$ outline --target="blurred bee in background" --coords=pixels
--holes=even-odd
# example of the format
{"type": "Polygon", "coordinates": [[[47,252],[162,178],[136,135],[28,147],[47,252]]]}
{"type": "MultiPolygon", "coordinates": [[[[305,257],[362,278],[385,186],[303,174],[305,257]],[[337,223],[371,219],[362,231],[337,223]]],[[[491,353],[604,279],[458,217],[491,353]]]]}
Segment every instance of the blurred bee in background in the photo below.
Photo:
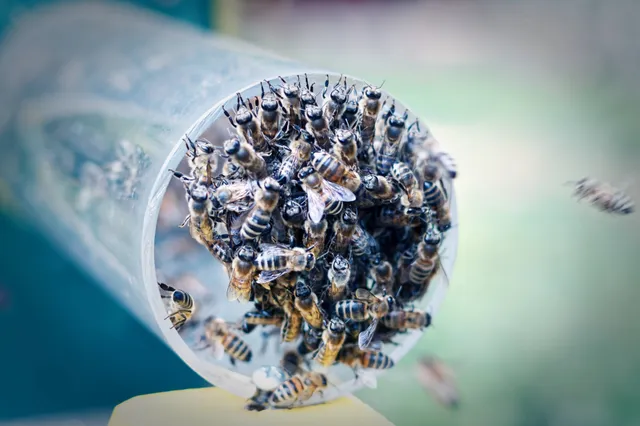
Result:
{"type": "Polygon", "coordinates": [[[393,267],[390,262],[381,259],[380,259],[379,255],[372,260],[372,264],[370,272],[374,282],[373,291],[383,293],[392,293],[393,291],[394,278],[393,274],[394,272],[393,267]]]}
{"type": "Polygon", "coordinates": [[[136,189],[141,177],[151,164],[151,160],[140,146],[123,139],[116,146],[116,159],[108,163],[103,166],[104,173],[111,193],[115,198],[120,200],[136,198],[136,189]]]}
{"type": "Polygon", "coordinates": [[[305,323],[303,327],[303,337],[298,347],[298,353],[302,356],[312,353],[317,351],[322,341],[323,330],[314,328],[309,325],[305,323]]]}
{"type": "Polygon", "coordinates": [[[311,167],[305,167],[300,170],[298,175],[302,183],[303,188],[307,195],[308,199],[308,210],[309,216],[313,222],[317,223],[321,221],[326,209],[334,214],[337,207],[342,208],[341,202],[348,202],[353,201],[357,198],[351,191],[336,184],[323,179],[315,169],[311,167]],[[341,204],[336,206],[336,202],[341,204]]]}
{"type": "Polygon", "coordinates": [[[577,181],[570,181],[566,183],[574,185],[574,191],[573,195],[577,197],[579,201],[585,199],[600,210],[607,213],[625,215],[635,212],[635,206],[631,197],[621,190],[616,188],[609,184],[600,182],[594,179],[585,177],[577,181]]]}
{"type": "Polygon", "coordinates": [[[418,362],[417,367],[417,374],[418,380],[422,387],[439,403],[449,408],[458,408],[459,404],[459,395],[455,378],[453,371],[440,360],[430,356],[421,358],[418,362]]]}
{"type": "Polygon", "coordinates": [[[407,310],[393,310],[386,315],[381,319],[381,323],[388,328],[402,331],[410,329],[423,329],[428,327],[431,325],[432,317],[430,313],[425,311],[415,310],[405,311],[407,310]]]}
{"type": "Polygon", "coordinates": [[[201,342],[206,344],[198,348],[200,350],[212,347],[216,359],[222,359],[225,353],[229,356],[231,364],[235,365],[237,361],[246,362],[250,362],[252,358],[252,352],[249,346],[243,340],[230,330],[233,326],[219,318],[209,317],[204,322],[204,334],[201,338],[201,342]]]}
{"type": "Polygon", "coordinates": [[[322,336],[322,341],[314,356],[314,360],[321,365],[327,367],[332,365],[336,360],[338,354],[343,345],[346,338],[345,325],[341,319],[337,318],[332,318],[324,329],[322,336]]]}
{"type": "Polygon", "coordinates": [[[238,300],[242,302],[249,302],[251,293],[251,285],[255,275],[256,267],[253,262],[256,260],[256,254],[254,249],[248,245],[244,245],[239,250],[233,260],[231,270],[229,285],[227,291],[227,299],[230,301],[238,300]]]}
{"type": "Polygon", "coordinates": [[[257,281],[260,284],[268,283],[285,274],[293,271],[298,272],[311,270],[315,264],[315,256],[308,249],[297,247],[290,249],[286,247],[272,244],[262,244],[260,247],[261,251],[256,258],[254,263],[256,268],[261,271],[257,281]]]}
{"type": "Polygon", "coordinates": [[[170,309],[172,312],[164,319],[170,319],[173,324],[171,328],[175,328],[178,332],[186,322],[190,320],[196,308],[193,298],[186,292],[182,290],[176,289],[164,283],[159,282],[158,285],[161,291],[161,297],[170,299],[170,309]]]}
{"type": "Polygon", "coordinates": [[[281,326],[281,338],[283,342],[293,342],[299,337],[304,320],[300,312],[295,308],[292,294],[289,290],[281,287],[274,287],[271,291],[279,306],[281,306],[285,314],[284,320],[281,326]]]}

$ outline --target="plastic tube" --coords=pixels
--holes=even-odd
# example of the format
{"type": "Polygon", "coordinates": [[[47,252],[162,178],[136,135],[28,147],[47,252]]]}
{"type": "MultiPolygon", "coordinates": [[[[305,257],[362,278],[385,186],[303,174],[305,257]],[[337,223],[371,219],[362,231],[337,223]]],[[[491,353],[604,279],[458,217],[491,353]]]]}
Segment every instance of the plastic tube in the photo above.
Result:
{"type": "MultiPolygon", "coordinates": [[[[154,249],[158,214],[170,177],[166,169],[176,167],[186,153],[181,138],[186,132],[193,136],[205,134],[220,114],[220,107],[239,91],[257,91],[255,84],[265,79],[308,73],[313,77],[325,74],[234,40],[205,33],[157,15],[125,5],[98,3],[73,3],[42,9],[23,17],[9,34],[0,52],[0,99],[2,143],[1,176],[8,181],[20,203],[35,214],[46,233],[93,275],[135,316],[169,345],[193,369],[211,383],[240,396],[249,396],[254,390],[249,377],[203,360],[190,349],[175,331],[167,328],[166,311],[158,295],[154,249]],[[108,183],[95,177],[96,166],[106,164],[111,174],[108,183]],[[123,157],[133,170],[121,170],[123,157]]],[[[447,276],[451,275],[457,243],[457,231],[454,227],[446,238],[447,256],[443,262],[447,276]]],[[[401,358],[417,340],[420,332],[409,335],[392,355],[395,360],[401,358]]],[[[431,310],[436,314],[447,283],[437,286],[431,300],[431,310]]],[[[340,387],[340,392],[350,392],[360,386],[353,381],[340,387]]],[[[450,188],[453,219],[457,224],[454,189],[450,188]]],[[[336,390],[325,397],[331,399],[339,394],[336,390]]]]}

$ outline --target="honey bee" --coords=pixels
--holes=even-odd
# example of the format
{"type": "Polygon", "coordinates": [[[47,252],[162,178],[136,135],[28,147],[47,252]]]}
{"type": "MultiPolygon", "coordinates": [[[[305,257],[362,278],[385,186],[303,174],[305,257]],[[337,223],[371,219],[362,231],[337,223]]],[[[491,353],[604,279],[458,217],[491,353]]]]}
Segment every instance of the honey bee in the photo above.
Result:
{"type": "Polygon", "coordinates": [[[245,103],[240,93],[237,93],[237,104],[235,118],[232,118],[228,111],[222,106],[223,112],[227,117],[232,126],[236,129],[239,136],[247,142],[252,141],[253,148],[259,152],[266,152],[269,148],[261,128],[261,124],[249,100],[249,108],[245,103]]]}
{"type": "Polygon", "coordinates": [[[303,356],[316,351],[319,347],[322,341],[322,337],[323,331],[320,329],[316,329],[312,327],[305,323],[303,327],[303,338],[298,347],[298,353],[303,356]]]}
{"type": "Polygon", "coordinates": [[[357,225],[358,217],[354,210],[346,208],[341,215],[339,220],[335,221],[333,225],[334,237],[331,245],[333,250],[335,253],[344,254],[351,243],[354,232],[357,225]]]}
{"type": "Polygon", "coordinates": [[[272,178],[266,178],[261,184],[262,187],[258,189],[255,195],[255,205],[248,213],[242,225],[240,233],[243,240],[248,241],[257,239],[267,228],[270,222],[272,213],[275,209],[279,201],[280,192],[280,185],[272,178]]]}
{"type": "Polygon", "coordinates": [[[337,318],[332,318],[329,323],[325,328],[322,335],[322,341],[313,359],[322,366],[327,367],[331,366],[336,360],[338,354],[343,345],[346,338],[345,325],[341,319],[337,318]]]}
{"type": "Polygon", "coordinates": [[[172,329],[174,328],[179,331],[184,324],[191,319],[195,311],[196,307],[194,300],[188,293],[182,290],[176,289],[164,283],[158,283],[158,285],[163,292],[170,293],[167,295],[161,294],[161,297],[170,299],[170,309],[172,312],[164,319],[170,319],[172,323],[172,329]]]}
{"type": "Polygon", "coordinates": [[[260,311],[250,311],[245,313],[242,323],[242,331],[246,333],[250,333],[252,331],[258,326],[275,326],[280,327],[284,320],[284,315],[264,310],[260,311]]]}
{"type": "Polygon", "coordinates": [[[210,198],[214,206],[218,206],[222,209],[237,213],[241,213],[247,211],[250,207],[250,198],[252,194],[252,190],[251,185],[247,182],[238,181],[240,182],[234,182],[220,186],[213,191],[210,198]]]}
{"type": "Polygon", "coordinates": [[[369,233],[361,227],[362,226],[357,225],[354,231],[352,238],[352,254],[357,257],[370,256],[379,253],[380,249],[379,245],[376,239],[369,233]]]}
{"type": "Polygon", "coordinates": [[[308,77],[305,73],[305,79],[306,85],[307,86],[303,87],[300,81],[300,77],[298,74],[298,86],[300,89],[300,126],[305,128],[307,122],[306,111],[308,106],[317,106],[316,96],[313,92],[313,88],[316,83],[309,84],[308,77]]]}
{"type": "Polygon", "coordinates": [[[442,191],[438,185],[434,183],[429,181],[425,181],[423,185],[424,200],[427,205],[432,208],[437,210],[441,208],[445,203],[445,197],[442,191]]]}
{"type": "Polygon", "coordinates": [[[344,296],[350,278],[351,270],[350,265],[346,258],[338,254],[334,258],[328,273],[328,279],[330,283],[330,287],[328,289],[329,298],[333,301],[341,300],[344,296]]]}
{"type": "Polygon", "coordinates": [[[277,90],[280,95],[284,107],[288,113],[288,121],[290,129],[297,125],[300,126],[300,92],[301,92],[299,83],[295,84],[288,83],[283,77],[278,77],[282,83],[282,84],[277,90]]]}
{"type": "Polygon", "coordinates": [[[361,98],[359,102],[359,108],[362,113],[360,128],[360,134],[363,145],[370,145],[373,141],[375,134],[375,126],[381,107],[380,99],[382,95],[380,88],[368,85],[364,87],[363,86],[361,98]]]}
{"type": "Polygon", "coordinates": [[[345,109],[342,115],[341,119],[350,129],[354,129],[358,123],[359,118],[360,114],[359,108],[357,100],[351,99],[346,104],[345,109]]]}
{"type": "Polygon", "coordinates": [[[356,199],[355,195],[349,190],[322,178],[318,172],[313,168],[308,166],[301,169],[298,175],[301,181],[308,198],[308,204],[309,216],[314,223],[320,222],[325,210],[333,205],[335,206],[335,202],[350,202],[356,199]]]}
{"type": "Polygon", "coordinates": [[[419,187],[418,181],[412,170],[404,163],[398,162],[393,164],[391,171],[391,175],[401,186],[406,193],[401,198],[401,204],[407,207],[417,208],[422,206],[424,197],[424,194],[419,187]]]}
{"type": "Polygon", "coordinates": [[[400,228],[408,226],[416,226],[420,224],[423,219],[424,212],[424,208],[402,208],[398,209],[395,205],[385,205],[379,210],[377,219],[380,224],[386,227],[395,227],[400,228]]]}
{"type": "Polygon", "coordinates": [[[319,307],[319,304],[317,296],[303,281],[298,281],[295,290],[295,306],[307,323],[311,326],[318,329],[322,328],[323,322],[323,317],[319,307]]]}
{"type": "Polygon", "coordinates": [[[292,295],[290,291],[284,288],[276,287],[270,290],[274,297],[282,308],[285,314],[285,317],[281,327],[281,338],[283,342],[293,342],[299,337],[304,320],[300,312],[295,308],[292,295]]]}
{"type": "Polygon", "coordinates": [[[276,178],[280,184],[288,184],[298,171],[301,165],[305,162],[309,160],[311,153],[312,147],[315,141],[312,135],[303,129],[300,129],[299,136],[291,142],[290,147],[291,152],[282,162],[276,174],[276,178]]]}
{"type": "Polygon", "coordinates": [[[221,240],[215,239],[211,244],[207,244],[207,248],[211,254],[223,264],[228,271],[233,261],[231,250],[228,244],[221,240]]]}
{"type": "Polygon", "coordinates": [[[342,161],[347,167],[354,167],[358,165],[358,147],[355,133],[349,130],[340,129],[336,131],[335,136],[338,143],[333,145],[333,151],[336,157],[342,161]]]}
{"type": "Polygon", "coordinates": [[[380,297],[374,295],[365,289],[360,288],[355,291],[355,299],[351,299],[339,301],[335,305],[335,313],[341,318],[359,322],[365,321],[371,319],[369,327],[358,336],[358,343],[360,348],[364,349],[370,345],[373,339],[379,320],[389,312],[390,304],[393,300],[390,296],[380,297]]]}
{"type": "Polygon", "coordinates": [[[392,368],[395,364],[393,360],[387,355],[381,352],[372,350],[362,350],[356,345],[345,345],[342,349],[338,357],[338,361],[354,369],[360,368],[365,369],[383,370],[392,368]]]}
{"type": "Polygon", "coordinates": [[[398,199],[398,195],[389,181],[385,177],[368,174],[364,176],[362,180],[364,187],[373,198],[384,203],[393,203],[398,199]]]}
{"type": "Polygon", "coordinates": [[[393,310],[381,319],[381,323],[388,328],[396,330],[419,329],[423,329],[428,327],[431,325],[432,317],[430,313],[428,312],[416,310],[409,311],[403,310],[393,310]]]}
{"type": "Polygon", "coordinates": [[[459,405],[459,396],[456,383],[455,376],[452,370],[441,361],[431,357],[424,357],[418,361],[417,372],[418,381],[428,393],[429,393],[441,404],[447,407],[456,409],[459,405]]]}
{"type": "Polygon", "coordinates": [[[238,251],[232,263],[230,280],[226,295],[229,301],[233,301],[238,300],[242,302],[246,302],[250,300],[251,290],[251,286],[256,270],[254,263],[256,256],[255,250],[249,246],[243,245],[238,251]]]}
{"type": "Polygon", "coordinates": [[[304,226],[305,231],[304,240],[305,247],[311,251],[317,259],[324,249],[326,234],[328,227],[327,219],[323,219],[316,223],[311,220],[306,220],[304,226]]]}
{"type": "Polygon", "coordinates": [[[286,226],[290,228],[299,229],[304,227],[305,221],[305,213],[302,207],[299,203],[292,199],[288,199],[284,204],[281,211],[283,220],[286,226]]]}
{"type": "Polygon", "coordinates": [[[221,319],[212,317],[208,317],[204,323],[204,336],[200,339],[205,341],[207,345],[201,349],[212,347],[214,351],[214,356],[218,359],[222,359],[225,352],[230,358],[231,365],[235,365],[237,361],[246,362],[250,362],[252,358],[252,352],[249,346],[243,340],[230,330],[231,326],[221,319]]]}
{"type": "Polygon", "coordinates": [[[416,167],[421,177],[425,182],[429,182],[433,183],[441,181],[443,176],[442,169],[440,165],[432,155],[427,155],[426,157],[418,159],[416,162],[416,167]]]}
{"type": "Polygon", "coordinates": [[[247,142],[243,141],[236,137],[234,137],[224,142],[224,152],[228,155],[240,166],[248,173],[257,179],[262,179],[267,177],[267,171],[265,159],[256,153],[252,145],[247,142]]]}
{"type": "Polygon", "coordinates": [[[381,260],[382,259],[376,259],[371,268],[371,275],[374,281],[374,291],[379,292],[383,292],[391,293],[393,290],[394,279],[393,274],[394,273],[393,268],[390,262],[381,260]]]}
{"type": "Polygon", "coordinates": [[[222,170],[222,174],[225,178],[230,179],[243,179],[246,175],[244,168],[235,163],[229,158],[224,163],[222,170]]]}
{"type": "Polygon", "coordinates": [[[385,126],[383,136],[375,148],[377,154],[376,161],[376,168],[379,175],[386,176],[389,174],[392,166],[397,160],[399,148],[399,142],[404,131],[405,123],[404,119],[393,115],[388,118],[388,124],[385,126]]]}
{"type": "Polygon", "coordinates": [[[283,108],[281,102],[278,98],[282,96],[267,82],[271,91],[266,93],[265,94],[264,87],[261,82],[261,101],[259,105],[258,118],[260,125],[260,129],[265,138],[270,141],[279,139],[283,136],[284,132],[280,127],[280,123],[281,115],[280,108],[283,108]]]}
{"type": "Polygon", "coordinates": [[[186,187],[188,202],[189,215],[185,219],[181,227],[189,225],[189,231],[192,238],[202,245],[207,246],[211,245],[215,242],[214,235],[214,225],[212,220],[209,216],[209,212],[211,208],[211,204],[209,198],[209,194],[207,186],[199,185],[191,188],[186,187]]]}
{"type": "Polygon", "coordinates": [[[217,157],[214,146],[206,140],[200,140],[192,141],[186,133],[183,140],[187,149],[186,158],[192,174],[196,175],[205,172],[208,163],[212,163],[214,169],[217,162],[217,157]]]}
{"type": "Polygon", "coordinates": [[[328,120],[324,116],[321,108],[315,105],[308,105],[305,110],[305,116],[307,121],[305,129],[313,135],[318,145],[323,149],[330,149],[331,145],[331,133],[328,120]]]}
{"type": "Polygon", "coordinates": [[[274,389],[269,399],[269,404],[273,409],[285,405],[290,405],[296,403],[301,403],[311,398],[315,392],[320,392],[328,386],[328,379],[323,373],[313,372],[306,372],[303,374],[299,374],[284,382],[274,389]]]}
{"type": "Polygon", "coordinates": [[[293,288],[296,284],[298,280],[298,273],[294,272],[290,272],[281,276],[276,279],[276,284],[279,286],[286,288],[293,288]]]}
{"type": "Polygon", "coordinates": [[[448,205],[444,204],[437,212],[437,228],[439,232],[443,233],[447,231],[452,227],[450,210],[448,205]]]}
{"type": "Polygon", "coordinates": [[[291,249],[283,246],[270,244],[262,244],[260,247],[261,251],[255,259],[254,264],[257,269],[261,271],[257,281],[260,284],[268,283],[285,274],[293,271],[298,272],[311,270],[315,264],[315,256],[308,249],[297,247],[291,249]]]}
{"type": "Polygon", "coordinates": [[[436,159],[445,171],[449,179],[455,179],[457,176],[457,166],[454,158],[449,154],[445,152],[440,152],[435,155],[436,159]]]}
{"type": "Polygon", "coordinates": [[[347,90],[347,80],[341,76],[330,92],[328,100],[326,98],[326,94],[328,90],[329,82],[329,76],[327,76],[322,93],[322,97],[324,101],[322,108],[325,119],[326,119],[330,125],[335,120],[340,118],[345,111],[347,102],[353,86],[351,90],[347,90]],[[344,87],[340,86],[341,81],[344,81],[344,87]]]}
{"type": "Polygon", "coordinates": [[[624,215],[633,213],[635,210],[635,205],[631,198],[621,190],[616,188],[609,184],[600,182],[591,178],[583,178],[575,182],[571,181],[566,183],[575,185],[574,192],[574,196],[578,196],[578,200],[586,199],[595,207],[604,212],[624,215]]]}
{"type": "Polygon", "coordinates": [[[353,192],[357,191],[361,185],[361,180],[358,173],[350,169],[343,163],[327,152],[319,151],[311,155],[311,165],[325,180],[337,184],[346,188],[353,192]]]}
{"type": "Polygon", "coordinates": [[[428,289],[429,283],[439,268],[439,257],[438,250],[442,240],[440,232],[431,223],[427,229],[422,240],[417,248],[417,256],[409,269],[408,282],[414,288],[410,299],[414,300],[422,297],[428,289]]]}

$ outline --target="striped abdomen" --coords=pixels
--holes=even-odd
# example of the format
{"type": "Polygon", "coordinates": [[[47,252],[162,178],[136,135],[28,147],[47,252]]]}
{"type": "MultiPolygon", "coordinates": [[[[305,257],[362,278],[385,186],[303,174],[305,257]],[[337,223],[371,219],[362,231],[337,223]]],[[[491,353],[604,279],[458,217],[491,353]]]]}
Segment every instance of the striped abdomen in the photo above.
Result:
{"type": "Polygon", "coordinates": [[[286,269],[287,265],[287,261],[288,257],[284,255],[273,255],[271,254],[267,256],[260,254],[256,260],[256,266],[261,270],[266,271],[270,271],[281,270],[286,269]]]}
{"type": "Polygon", "coordinates": [[[324,178],[331,182],[339,183],[347,171],[346,166],[340,162],[331,155],[325,152],[316,152],[312,157],[311,163],[314,169],[324,178]]]}
{"type": "Polygon", "coordinates": [[[243,224],[241,231],[241,237],[245,240],[252,240],[256,239],[265,231],[269,224],[272,210],[263,209],[257,206],[256,208],[249,216],[243,224]]]}
{"type": "Polygon", "coordinates": [[[324,210],[327,215],[335,215],[339,214],[342,210],[343,206],[343,203],[344,202],[330,199],[324,195],[323,198],[325,201],[325,208],[324,210]]]}
{"type": "Polygon", "coordinates": [[[349,319],[355,321],[363,321],[369,318],[367,304],[363,302],[355,300],[343,300],[336,303],[335,308],[335,312],[340,318],[345,319],[349,319]]]}
{"type": "Polygon", "coordinates": [[[360,354],[362,367],[366,368],[379,370],[392,368],[394,365],[394,361],[388,356],[381,352],[367,351],[360,354]]]}
{"type": "Polygon", "coordinates": [[[407,166],[403,163],[396,163],[392,165],[391,173],[394,179],[401,183],[407,190],[409,190],[417,186],[417,180],[412,170],[407,166]]]}
{"type": "Polygon", "coordinates": [[[221,339],[221,343],[223,347],[225,352],[231,357],[237,360],[245,362],[249,362],[252,357],[252,353],[250,347],[239,337],[232,333],[228,333],[221,339]]]}
{"type": "Polygon", "coordinates": [[[435,269],[436,263],[436,258],[432,258],[426,259],[419,256],[416,260],[411,266],[409,273],[409,281],[414,284],[421,284],[427,281],[430,277],[435,269]]]}
{"type": "Polygon", "coordinates": [[[333,365],[340,350],[342,345],[324,344],[321,344],[319,349],[315,356],[314,355],[314,360],[321,365],[327,367],[333,365]]]}
{"type": "Polygon", "coordinates": [[[303,321],[301,314],[297,310],[293,310],[290,315],[286,315],[282,323],[281,332],[281,337],[283,342],[293,342],[299,337],[303,321]]]}
{"type": "Polygon", "coordinates": [[[284,382],[274,389],[269,399],[269,404],[273,406],[295,401],[298,397],[303,391],[305,387],[302,380],[299,376],[294,376],[294,377],[284,382]]]}
{"type": "Polygon", "coordinates": [[[390,172],[393,165],[396,161],[397,153],[397,149],[386,149],[383,147],[376,157],[376,165],[377,173],[382,176],[387,176],[390,172]]]}
{"type": "Polygon", "coordinates": [[[444,196],[441,190],[438,185],[432,182],[426,181],[424,184],[424,200],[430,207],[438,209],[443,205],[445,201],[444,196]]]}

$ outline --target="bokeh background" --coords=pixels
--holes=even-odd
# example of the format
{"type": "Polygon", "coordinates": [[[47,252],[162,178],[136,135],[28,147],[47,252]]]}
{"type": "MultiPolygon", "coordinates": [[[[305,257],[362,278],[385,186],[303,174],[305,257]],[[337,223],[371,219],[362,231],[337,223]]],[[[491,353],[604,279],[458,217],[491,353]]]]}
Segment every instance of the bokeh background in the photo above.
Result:
{"type": "MultiPolygon", "coordinates": [[[[639,3],[633,0],[497,1],[237,1],[198,2],[167,0],[139,4],[234,36],[301,61],[358,76],[374,83],[381,82],[427,122],[434,134],[459,162],[458,196],[461,245],[450,291],[435,326],[427,331],[416,348],[393,371],[381,378],[378,390],[364,390],[357,395],[397,425],[640,425],[640,324],[636,315],[640,297],[640,216],[610,217],[571,200],[565,181],[588,175],[628,187],[631,196],[640,201],[640,98],[639,3]],[[424,354],[434,354],[448,362],[457,373],[462,402],[460,410],[451,412],[430,399],[415,380],[415,361],[424,354]]],[[[0,420],[102,408],[108,411],[116,404],[138,394],[206,385],[154,336],[149,333],[33,228],[0,185],[2,195],[0,277],[1,365],[0,420]]],[[[17,1],[4,3],[3,23],[9,23],[36,3],[17,1]]]]}

